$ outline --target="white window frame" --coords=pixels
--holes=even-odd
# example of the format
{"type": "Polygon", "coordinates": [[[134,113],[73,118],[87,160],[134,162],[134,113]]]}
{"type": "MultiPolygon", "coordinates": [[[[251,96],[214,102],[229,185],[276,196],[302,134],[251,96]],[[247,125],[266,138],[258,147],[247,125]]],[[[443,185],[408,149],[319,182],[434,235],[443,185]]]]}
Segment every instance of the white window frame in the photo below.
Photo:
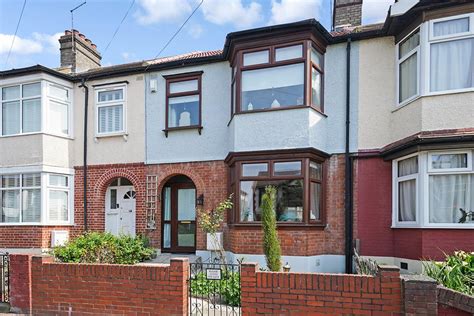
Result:
{"type": "MultiPolygon", "coordinates": [[[[429,177],[432,176],[446,174],[474,174],[474,168],[472,163],[474,148],[465,150],[437,150],[421,152],[405,156],[392,161],[392,228],[413,228],[436,229],[474,229],[474,223],[429,223],[429,177]],[[418,155],[418,162],[417,193],[417,207],[416,222],[398,222],[398,215],[398,162],[418,155]],[[431,169],[431,156],[435,154],[456,154],[458,153],[468,153],[468,164],[469,168],[431,169]]],[[[471,192],[474,192],[474,188],[471,188],[471,192]]]]}
{"type": "Polygon", "coordinates": [[[50,105],[51,101],[59,103],[65,105],[67,105],[68,111],[67,119],[68,133],[58,133],[49,129],[48,132],[49,134],[60,136],[72,137],[73,125],[72,115],[73,109],[72,107],[73,93],[72,89],[56,83],[51,82],[47,82],[46,85],[47,107],[47,113],[45,116],[46,126],[49,128],[50,125],[49,118],[50,105]],[[51,91],[51,87],[55,87],[63,89],[68,91],[68,100],[64,100],[56,98],[57,97],[52,96],[51,91]]]}
{"type": "MultiPolygon", "coordinates": [[[[41,189],[41,213],[39,222],[0,222],[0,226],[72,226],[74,222],[74,188],[73,184],[74,178],[72,174],[59,173],[67,170],[65,170],[54,168],[50,170],[41,170],[41,168],[17,168],[10,170],[6,173],[1,172],[0,176],[15,175],[20,175],[20,187],[10,188],[0,188],[0,192],[4,190],[19,189],[21,193],[22,185],[22,175],[29,174],[41,174],[41,187],[28,187],[28,189],[41,189]],[[68,192],[68,221],[53,221],[49,220],[49,194],[50,190],[59,190],[68,192]],[[68,187],[58,187],[49,185],[49,177],[51,174],[65,176],[68,178],[68,187]]],[[[22,195],[20,192],[20,221],[22,216],[21,212],[22,195]]]]}
{"type": "Polygon", "coordinates": [[[394,227],[415,227],[419,226],[420,220],[419,212],[420,206],[419,204],[420,188],[419,189],[420,184],[419,177],[421,168],[420,163],[420,157],[418,157],[418,173],[398,177],[398,163],[401,161],[418,156],[418,154],[412,154],[393,161],[392,168],[392,206],[393,210],[392,215],[392,222],[394,227]],[[399,200],[398,196],[399,184],[400,183],[409,180],[415,180],[416,184],[416,194],[415,217],[415,221],[399,221],[398,215],[399,211],[399,200]]]}
{"type": "Polygon", "coordinates": [[[0,137],[8,137],[20,135],[29,135],[41,133],[45,125],[43,120],[44,114],[44,102],[45,98],[44,91],[44,81],[40,80],[34,80],[30,81],[12,84],[6,85],[0,87],[0,137]],[[23,132],[23,101],[26,100],[39,99],[40,99],[40,127],[38,131],[30,132],[23,132]],[[19,108],[20,116],[19,120],[20,128],[18,133],[14,134],[3,135],[3,103],[10,102],[14,102],[19,101],[19,108]],[[30,97],[23,97],[23,85],[40,83],[40,94],[36,96],[30,97]],[[14,87],[19,85],[20,89],[20,98],[5,100],[3,98],[3,89],[8,88],[14,87]]]}
{"type": "Polygon", "coordinates": [[[113,85],[101,86],[100,88],[96,88],[94,92],[95,102],[95,137],[97,138],[101,137],[118,136],[128,135],[127,132],[127,126],[126,122],[127,114],[127,84],[111,84],[113,85]],[[99,132],[99,109],[102,107],[114,106],[116,105],[122,105],[122,127],[123,127],[121,131],[107,132],[99,132]],[[111,101],[99,102],[99,92],[102,92],[114,90],[119,90],[117,89],[122,89],[123,96],[123,100],[115,100],[111,101]]]}
{"type": "Polygon", "coordinates": [[[396,63],[397,67],[396,72],[396,88],[397,86],[396,92],[397,106],[400,107],[406,104],[411,102],[416,99],[420,96],[421,78],[420,74],[421,72],[421,58],[422,34],[422,30],[420,26],[411,32],[400,41],[396,46],[396,63]],[[417,59],[416,58],[417,63],[417,82],[416,93],[411,97],[405,100],[401,101],[400,98],[400,65],[406,60],[416,53],[417,59]],[[419,32],[420,43],[416,48],[407,53],[404,57],[400,58],[400,44],[402,43],[416,32],[419,32]]]}

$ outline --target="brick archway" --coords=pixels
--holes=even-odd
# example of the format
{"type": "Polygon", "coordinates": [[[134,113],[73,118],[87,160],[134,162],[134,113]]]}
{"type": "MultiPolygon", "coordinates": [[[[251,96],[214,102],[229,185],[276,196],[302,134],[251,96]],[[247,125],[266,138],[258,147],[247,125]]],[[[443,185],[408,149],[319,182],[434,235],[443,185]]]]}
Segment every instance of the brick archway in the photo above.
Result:
{"type": "Polygon", "coordinates": [[[158,185],[158,192],[161,192],[166,183],[172,178],[179,175],[183,175],[189,178],[194,184],[196,188],[196,193],[197,195],[201,194],[204,190],[204,182],[199,175],[192,170],[187,168],[173,168],[172,170],[159,176],[157,181],[158,185]]]}

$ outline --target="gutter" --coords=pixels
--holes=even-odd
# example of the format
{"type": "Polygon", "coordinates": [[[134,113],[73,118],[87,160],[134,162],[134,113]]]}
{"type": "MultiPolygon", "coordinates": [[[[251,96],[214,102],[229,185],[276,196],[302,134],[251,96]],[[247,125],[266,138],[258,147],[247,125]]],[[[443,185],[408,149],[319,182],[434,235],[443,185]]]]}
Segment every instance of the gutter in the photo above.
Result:
{"type": "Polygon", "coordinates": [[[353,200],[353,183],[352,179],[353,173],[352,171],[353,167],[353,160],[350,154],[350,84],[351,42],[352,44],[351,37],[347,38],[346,59],[346,111],[345,134],[346,141],[345,146],[345,197],[344,201],[345,209],[345,267],[346,273],[351,274],[353,271],[353,263],[352,259],[353,255],[353,210],[352,206],[353,200]]]}
{"type": "Polygon", "coordinates": [[[89,87],[85,84],[85,80],[83,77],[81,84],[78,86],[84,88],[84,124],[83,147],[83,209],[84,231],[88,232],[87,212],[88,208],[87,201],[87,192],[88,176],[87,153],[87,146],[88,124],[88,105],[89,87]]]}

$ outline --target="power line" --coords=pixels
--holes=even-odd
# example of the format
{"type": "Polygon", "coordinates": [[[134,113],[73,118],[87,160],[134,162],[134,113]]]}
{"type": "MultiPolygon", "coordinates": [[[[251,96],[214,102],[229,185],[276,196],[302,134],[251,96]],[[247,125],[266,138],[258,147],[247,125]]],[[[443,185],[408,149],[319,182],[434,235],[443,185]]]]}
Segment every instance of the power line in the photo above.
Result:
{"type": "Polygon", "coordinates": [[[106,46],[102,55],[103,56],[108,49],[110,45],[114,39],[120,28],[123,23],[127,17],[128,15],[135,3],[135,0],[133,0],[130,5],[128,9],[123,17],[121,21],[117,27],[112,37],[109,42],[106,46]]]}
{"type": "MultiPolygon", "coordinates": [[[[197,6],[188,17],[177,30],[164,46],[158,53],[154,58],[154,59],[158,58],[158,57],[169,45],[179,33],[187,23],[197,11],[200,7],[204,1],[205,0],[201,0],[199,4],[197,6]]],[[[150,64],[145,68],[144,72],[146,72],[150,66],[152,64],[150,64]]]]}
{"type": "Polygon", "coordinates": [[[23,14],[26,4],[26,0],[24,0],[23,6],[21,11],[19,19],[17,23],[15,31],[10,48],[5,62],[5,67],[7,67],[7,64],[13,47],[15,40],[19,27],[20,24],[22,19],[23,14]]]}

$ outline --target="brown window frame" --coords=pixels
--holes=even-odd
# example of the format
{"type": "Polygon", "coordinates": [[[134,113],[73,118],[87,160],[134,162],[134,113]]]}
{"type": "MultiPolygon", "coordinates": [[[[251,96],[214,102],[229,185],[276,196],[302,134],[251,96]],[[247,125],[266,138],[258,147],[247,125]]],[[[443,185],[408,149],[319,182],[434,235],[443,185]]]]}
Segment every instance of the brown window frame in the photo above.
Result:
{"type": "Polygon", "coordinates": [[[314,108],[319,110],[320,112],[324,113],[324,80],[325,58],[324,54],[320,52],[316,46],[312,45],[311,45],[309,49],[310,49],[309,58],[311,66],[311,70],[309,72],[311,86],[309,96],[310,94],[310,106],[314,108]],[[312,94],[312,70],[315,69],[321,76],[321,104],[317,105],[313,105],[312,94]],[[315,63],[312,61],[311,56],[311,51],[312,49],[316,50],[316,52],[320,53],[322,56],[321,67],[320,67],[315,63]]]}
{"type": "Polygon", "coordinates": [[[277,221],[277,227],[294,226],[324,226],[325,224],[326,174],[325,157],[312,154],[277,154],[266,157],[257,154],[253,157],[251,156],[239,158],[232,162],[229,169],[229,191],[234,197],[234,206],[228,217],[228,224],[235,226],[261,226],[261,221],[244,222],[240,218],[240,185],[241,181],[260,181],[265,180],[269,181],[278,180],[303,180],[303,220],[300,222],[289,222],[277,221]],[[301,161],[301,174],[288,176],[274,175],[274,164],[280,162],[293,162],[296,161],[301,161]],[[319,183],[321,185],[320,208],[319,220],[310,220],[311,196],[311,182],[319,183]],[[255,163],[268,163],[268,176],[243,176],[242,164],[252,164],[255,163]],[[320,163],[321,167],[321,180],[311,178],[310,173],[310,162],[320,163]]]}
{"type": "Polygon", "coordinates": [[[239,114],[256,113],[260,112],[284,110],[299,108],[310,107],[324,115],[324,66],[325,52],[321,49],[311,40],[299,40],[296,41],[281,43],[253,48],[243,49],[237,52],[235,60],[232,66],[232,85],[235,85],[235,99],[233,95],[233,86],[231,86],[231,95],[232,99],[231,106],[231,111],[232,115],[239,114]],[[253,110],[242,110],[241,98],[242,96],[242,73],[245,71],[257,70],[290,65],[303,64],[304,69],[303,76],[304,83],[303,104],[297,105],[284,106],[279,108],[269,108],[253,110]],[[323,69],[315,68],[322,74],[321,97],[321,106],[312,106],[311,75],[313,64],[311,60],[311,49],[313,48],[322,55],[323,69]],[[276,49],[294,46],[302,45],[302,57],[284,60],[280,61],[276,61],[276,49]],[[269,59],[268,63],[257,64],[245,66],[243,62],[244,58],[244,54],[256,52],[269,50],[269,59]],[[235,67],[235,76],[233,71],[235,67]]]}
{"type": "Polygon", "coordinates": [[[203,127],[202,124],[202,77],[203,71],[198,71],[200,72],[184,73],[180,74],[163,76],[166,80],[166,89],[165,124],[165,129],[162,131],[165,132],[165,136],[168,137],[168,132],[173,131],[182,130],[197,129],[200,135],[203,127]],[[169,102],[170,98],[188,96],[193,96],[196,95],[199,97],[199,115],[198,124],[192,125],[187,126],[169,127],[169,102]],[[188,81],[192,80],[197,80],[197,90],[180,92],[178,93],[170,93],[170,85],[173,83],[188,81]]]}

